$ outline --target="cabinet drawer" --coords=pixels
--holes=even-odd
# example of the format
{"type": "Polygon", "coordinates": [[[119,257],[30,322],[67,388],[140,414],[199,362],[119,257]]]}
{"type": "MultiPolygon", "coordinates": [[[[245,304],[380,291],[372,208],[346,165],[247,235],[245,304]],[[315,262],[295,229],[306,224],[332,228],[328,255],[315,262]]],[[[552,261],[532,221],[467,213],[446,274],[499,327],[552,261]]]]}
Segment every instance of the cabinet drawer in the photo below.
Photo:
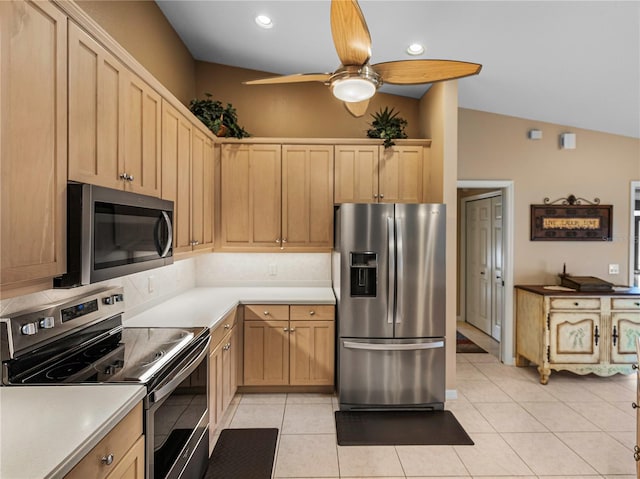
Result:
{"type": "Polygon", "coordinates": [[[601,305],[601,298],[582,298],[574,297],[572,298],[550,298],[550,305],[551,309],[582,309],[599,310],[601,305]]]}
{"type": "Polygon", "coordinates": [[[640,310],[640,298],[636,297],[637,298],[613,298],[611,308],[614,309],[637,310],[640,310]]]}
{"type": "Polygon", "coordinates": [[[292,305],[290,308],[290,320],[334,320],[334,305],[292,305]]]}
{"type": "Polygon", "coordinates": [[[245,305],[245,320],[289,320],[289,305],[275,305],[271,304],[269,305],[245,305]]]}
{"type": "Polygon", "coordinates": [[[123,458],[127,452],[142,435],[142,404],[140,403],[128,414],[65,476],[65,479],[84,479],[88,478],[97,479],[103,479],[114,470],[116,466],[123,458]],[[113,461],[109,466],[103,463],[102,458],[113,454],[113,461]]]}
{"type": "Polygon", "coordinates": [[[235,308],[225,316],[216,326],[211,332],[210,352],[212,352],[222,340],[227,333],[233,328],[236,322],[236,308],[235,308]]]}

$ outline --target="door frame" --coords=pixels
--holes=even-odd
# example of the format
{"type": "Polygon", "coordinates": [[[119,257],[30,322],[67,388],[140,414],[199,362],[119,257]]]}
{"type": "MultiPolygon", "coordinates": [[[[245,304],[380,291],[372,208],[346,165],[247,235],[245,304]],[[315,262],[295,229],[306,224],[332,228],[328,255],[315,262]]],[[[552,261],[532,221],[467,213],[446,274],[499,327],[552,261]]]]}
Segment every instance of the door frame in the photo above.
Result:
{"type": "MultiPolygon", "coordinates": [[[[513,293],[514,289],[513,269],[514,243],[514,182],[510,180],[457,180],[457,188],[482,189],[489,189],[502,190],[503,206],[503,235],[504,240],[503,249],[504,264],[503,277],[505,283],[504,287],[503,322],[501,333],[500,350],[500,360],[506,365],[515,365],[515,330],[513,293]]],[[[465,271],[463,266],[466,257],[461,247],[460,262],[458,270],[460,274],[460,298],[464,298],[466,293],[465,288],[465,271]]],[[[460,230],[460,238],[463,239],[465,212],[461,207],[460,230]]],[[[465,307],[464,301],[461,301],[460,310],[462,315],[465,307]]]]}
{"type": "Polygon", "coordinates": [[[629,240],[629,248],[628,271],[629,286],[634,284],[634,245],[634,236],[635,218],[634,214],[635,208],[636,194],[640,192],[640,181],[630,181],[630,204],[629,240]]]}

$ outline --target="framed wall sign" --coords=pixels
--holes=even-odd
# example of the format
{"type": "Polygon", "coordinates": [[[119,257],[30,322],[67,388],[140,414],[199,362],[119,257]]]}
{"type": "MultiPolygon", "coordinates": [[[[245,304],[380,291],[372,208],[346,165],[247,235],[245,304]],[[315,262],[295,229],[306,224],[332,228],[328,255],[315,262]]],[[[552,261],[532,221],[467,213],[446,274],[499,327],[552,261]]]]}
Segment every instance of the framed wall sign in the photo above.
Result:
{"type": "Polygon", "coordinates": [[[612,205],[600,205],[597,198],[588,204],[583,204],[586,200],[570,195],[569,197],[550,202],[548,198],[544,198],[544,204],[538,205],[531,205],[531,241],[611,241],[612,223],[612,205]]]}

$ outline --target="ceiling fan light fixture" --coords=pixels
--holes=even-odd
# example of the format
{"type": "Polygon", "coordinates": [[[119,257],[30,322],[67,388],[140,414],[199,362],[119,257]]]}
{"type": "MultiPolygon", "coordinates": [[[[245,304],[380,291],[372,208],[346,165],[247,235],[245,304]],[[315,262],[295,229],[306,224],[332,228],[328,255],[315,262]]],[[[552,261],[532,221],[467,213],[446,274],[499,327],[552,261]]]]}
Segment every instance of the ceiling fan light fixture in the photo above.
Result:
{"type": "Polygon", "coordinates": [[[408,46],[406,50],[407,54],[414,56],[421,55],[425,50],[424,46],[418,43],[413,43],[408,46]]]}
{"type": "Polygon", "coordinates": [[[333,82],[332,87],[332,91],[334,96],[339,99],[346,102],[358,102],[366,100],[372,97],[376,91],[376,87],[373,82],[366,78],[350,77],[351,78],[339,79],[333,82]]]}
{"type": "Polygon", "coordinates": [[[256,24],[262,28],[269,29],[273,27],[273,23],[270,17],[269,17],[265,15],[256,15],[255,20],[256,24]]]}

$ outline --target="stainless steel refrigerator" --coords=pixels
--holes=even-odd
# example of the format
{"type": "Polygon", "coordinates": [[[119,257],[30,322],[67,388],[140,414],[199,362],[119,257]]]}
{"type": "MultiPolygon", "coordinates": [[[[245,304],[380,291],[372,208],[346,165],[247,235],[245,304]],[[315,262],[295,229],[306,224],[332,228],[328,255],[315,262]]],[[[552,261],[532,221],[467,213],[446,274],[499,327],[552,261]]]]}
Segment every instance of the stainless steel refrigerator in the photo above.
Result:
{"type": "Polygon", "coordinates": [[[336,211],[336,242],[332,257],[333,285],[337,300],[337,387],[341,409],[427,408],[443,409],[445,393],[445,204],[342,204],[336,211]]]}

